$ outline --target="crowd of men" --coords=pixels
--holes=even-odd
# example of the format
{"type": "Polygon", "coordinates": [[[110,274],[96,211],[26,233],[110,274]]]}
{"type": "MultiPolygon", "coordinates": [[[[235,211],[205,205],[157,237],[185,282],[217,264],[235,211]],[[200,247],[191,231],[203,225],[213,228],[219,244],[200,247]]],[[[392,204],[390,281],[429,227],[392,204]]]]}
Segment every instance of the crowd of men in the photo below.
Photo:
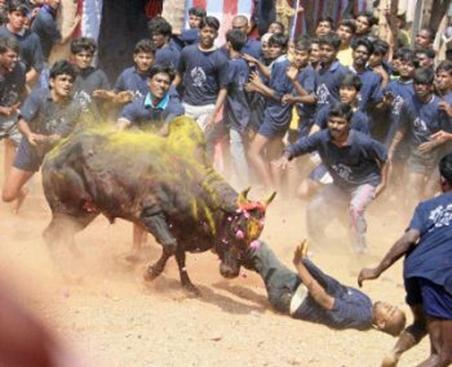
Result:
{"type": "MultiPolygon", "coordinates": [[[[368,13],[357,14],[354,19],[343,19],[337,24],[329,17],[321,18],[314,35],[298,35],[290,40],[283,23],[273,22],[261,37],[252,38],[248,18],[240,14],[234,17],[224,45],[215,45],[221,22],[201,8],[190,8],[187,29],[176,36],[167,20],[159,15],[148,22],[149,37],[138,42],[131,57],[134,65],[123,70],[114,83],[94,63],[97,46],[93,39],[71,37],[81,18],[76,17],[68,33],[63,35],[56,21],[60,0],[11,0],[0,4],[5,16],[0,31],[0,137],[5,143],[5,179],[2,196],[4,201],[13,202],[17,212],[26,196],[26,182],[39,170],[45,155],[61,138],[69,135],[76,125],[91,121],[110,121],[120,129],[141,129],[165,136],[173,118],[184,114],[193,118],[205,134],[208,151],[213,163],[223,160],[231,163],[234,183],[242,188],[252,183],[266,190],[275,189],[288,199],[297,196],[305,198],[308,236],[317,245],[329,241],[324,232],[332,218],[344,219],[350,231],[352,249],[357,255],[367,252],[365,210],[389,186],[391,192],[380,199],[390,201],[395,194],[404,213],[411,213],[418,201],[432,196],[439,191],[436,184],[441,176],[437,168],[441,157],[451,151],[452,129],[452,54],[448,51],[446,60],[438,61],[433,46],[434,31],[424,28],[419,31],[411,47],[405,33],[395,35],[390,45],[373,33],[374,17],[368,13]],[[70,41],[71,58],[48,65],[53,46],[70,41]],[[308,157],[294,159],[309,153],[308,157]]],[[[134,230],[134,245],[138,250],[145,234],[137,225],[134,230]]],[[[416,234],[409,243],[417,242],[424,226],[420,219],[413,224],[416,234]]],[[[442,176],[450,185],[450,166],[442,176]]],[[[333,308],[334,298],[328,300],[328,307],[333,308]]],[[[444,205],[451,205],[449,193],[444,205]]],[[[449,297],[449,322],[452,315],[449,297]]]]}

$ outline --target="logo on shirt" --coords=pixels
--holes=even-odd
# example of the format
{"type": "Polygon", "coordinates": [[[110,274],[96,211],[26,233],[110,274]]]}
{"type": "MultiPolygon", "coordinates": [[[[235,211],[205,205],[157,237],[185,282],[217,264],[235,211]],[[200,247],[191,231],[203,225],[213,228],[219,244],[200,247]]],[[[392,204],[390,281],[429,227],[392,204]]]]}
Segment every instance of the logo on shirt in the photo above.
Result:
{"type": "Polygon", "coordinates": [[[393,108],[392,113],[395,115],[399,115],[403,104],[404,103],[403,98],[399,95],[398,95],[394,98],[392,106],[393,108]]]}
{"type": "Polygon", "coordinates": [[[193,86],[199,88],[203,86],[207,78],[206,79],[206,75],[204,71],[201,67],[195,67],[191,70],[190,75],[191,77],[193,82],[192,83],[193,86]]]}
{"type": "Polygon", "coordinates": [[[331,169],[335,171],[336,172],[338,176],[347,181],[351,181],[350,180],[352,176],[352,172],[351,168],[341,163],[339,163],[331,166],[331,169]]]}
{"type": "Polygon", "coordinates": [[[331,95],[329,90],[326,85],[322,83],[317,89],[317,95],[318,101],[317,103],[321,104],[325,104],[328,102],[330,95],[331,95]]]}
{"type": "Polygon", "coordinates": [[[434,227],[429,230],[429,232],[430,232],[436,228],[439,228],[447,226],[448,227],[452,221],[452,204],[448,204],[445,208],[443,205],[440,205],[431,211],[429,216],[429,220],[430,220],[434,223],[434,227]]]}
{"type": "Polygon", "coordinates": [[[413,129],[416,134],[422,136],[429,135],[429,130],[425,121],[418,117],[413,121],[413,129]]]}

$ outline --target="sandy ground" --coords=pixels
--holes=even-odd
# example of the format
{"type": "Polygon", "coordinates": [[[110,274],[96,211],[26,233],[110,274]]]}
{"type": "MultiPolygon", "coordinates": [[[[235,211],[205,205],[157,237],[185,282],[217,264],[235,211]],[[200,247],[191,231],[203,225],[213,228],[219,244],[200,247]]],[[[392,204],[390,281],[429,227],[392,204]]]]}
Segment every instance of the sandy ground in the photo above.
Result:
{"type": "MultiPolygon", "coordinates": [[[[51,217],[42,195],[39,176],[31,186],[32,192],[19,215],[13,216],[8,205],[0,204],[0,275],[18,290],[22,301],[51,325],[66,344],[86,361],[85,366],[131,367],[152,366],[343,366],[351,367],[378,366],[384,353],[392,347],[395,339],[377,331],[360,332],[352,330],[337,331],[277,314],[270,309],[262,282],[256,274],[246,271],[237,279],[227,281],[219,275],[217,258],[211,253],[188,255],[187,265],[190,276],[202,293],[202,298],[192,298],[180,290],[176,262],[170,261],[164,274],[150,285],[145,285],[142,280],[143,265],[134,269],[128,268],[118,260],[131,246],[131,225],[120,220],[111,226],[105,218],[99,218],[76,238],[84,257],[84,268],[87,274],[80,284],[72,284],[63,280],[51,261],[40,235],[51,217]]],[[[318,249],[313,254],[313,260],[325,270],[347,284],[356,284],[357,271],[363,263],[374,264],[403,230],[405,223],[400,218],[396,204],[384,211],[376,202],[369,212],[369,235],[371,250],[368,258],[360,262],[349,254],[350,249],[337,238],[332,241],[333,249],[318,249]]],[[[280,198],[269,208],[267,223],[263,236],[285,263],[290,264],[294,247],[304,236],[304,202],[282,203],[280,198]]],[[[401,264],[386,272],[378,281],[365,284],[364,290],[374,299],[382,299],[398,305],[409,311],[404,304],[404,292],[401,280],[401,264]]],[[[403,358],[399,366],[413,366],[428,355],[428,343],[425,339],[416,349],[408,352],[403,358]]],[[[150,239],[147,248],[149,259],[154,260],[160,255],[160,247],[150,239]]],[[[339,235],[346,233],[339,229],[339,235]]]]}

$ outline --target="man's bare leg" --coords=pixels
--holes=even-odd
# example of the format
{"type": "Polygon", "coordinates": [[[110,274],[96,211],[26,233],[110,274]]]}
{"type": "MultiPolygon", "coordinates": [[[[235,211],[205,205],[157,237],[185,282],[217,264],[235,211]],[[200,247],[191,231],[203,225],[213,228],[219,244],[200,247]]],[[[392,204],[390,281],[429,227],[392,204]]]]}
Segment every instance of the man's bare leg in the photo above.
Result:
{"type": "Polygon", "coordinates": [[[132,249],[130,254],[126,256],[126,260],[132,262],[139,262],[141,259],[141,250],[143,246],[146,241],[147,236],[147,232],[140,224],[134,223],[133,226],[133,240],[132,249]]]}
{"type": "Polygon", "coordinates": [[[452,320],[442,320],[434,318],[430,318],[428,321],[428,331],[432,347],[431,354],[428,359],[427,359],[417,366],[420,367],[448,367],[452,362],[452,335],[451,337],[452,329],[452,320]]]}
{"type": "Polygon", "coordinates": [[[273,183],[272,179],[267,162],[263,159],[262,154],[264,149],[268,143],[269,139],[258,133],[255,137],[251,144],[249,151],[249,158],[259,177],[263,182],[266,188],[269,189],[273,187],[273,183]]]}
{"type": "Polygon", "coordinates": [[[7,138],[4,141],[4,178],[8,177],[10,171],[14,161],[16,152],[16,148],[17,148],[15,144],[11,139],[7,138]]]}
{"type": "Polygon", "coordinates": [[[25,184],[35,173],[31,171],[26,171],[12,166],[4,184],[2,195],[2,200],[5,202],[10,202],[16,200],[13,210],[14,214],[18,212],[26,196],[26,191],[22,188],[25,184]]]}
{"type": "Polygon", "coordinates": [[[405,329],[399,337],[394,347],[389,354],[386,355],[382,362],[381,367],[395,367],[398,363],[401,356],[404,352],[410,349],[420,342],[427,333],[426,324],[426,320],[422,309],[422,305],[411,306],[411,308],[414,318],[413,324],[412,324],[405,329]]]}

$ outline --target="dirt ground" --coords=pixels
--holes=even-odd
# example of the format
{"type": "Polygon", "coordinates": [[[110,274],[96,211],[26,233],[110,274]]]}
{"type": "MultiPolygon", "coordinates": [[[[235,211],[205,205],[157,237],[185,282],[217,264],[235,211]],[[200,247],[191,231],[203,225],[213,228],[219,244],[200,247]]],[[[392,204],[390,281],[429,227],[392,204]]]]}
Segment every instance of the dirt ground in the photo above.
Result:
{"type": "MultiPolygon", "coordinates": [[[[351,367],[378,366],[384,353],[392,347],[396,339],[377,331],[360,332],[352,330],[334,331],[323,326],[292,319],[272,311],[266,299],[263,283],[256,274],[246,271],[236,280],[224,280],[218,272],[218,261],[212,253],[188,254],[187,267],[192,280],[201,290],[202,298],[192,298],[180,290],[176,262],[170,261],[164,274],[149,285],[145,285],[142,278],[143,265],[133,269],[125,266],[119,259],[131,246],[131,224],[119,220],[111,226],[105,218],[99,218],[76,238],[82,253],[86,274],[80,284],[69,283],[62,278],[50,259],[40,235],[51,217],[42,195],[40,178],[36,176],[31,186],[31,193],[20,214],[13,216],[8,205],[0,204],[0,273],[2,278],[18,289],[21,301],[51,325],[70,349],[85,361],[83,366],[133,367],[147,366],[344,366],[351,367]]],[[[313,250],[313,260],[327,272],[347,284],[356,284],[356,275],[361,265],[374,264],[399,235],[405,226],[395,205],[385,210],[376,202],[368,215],[370,252],[366,259],[358,260],[351,255],[349,247],[338,239],[346,232],[339,230],[330,248],[313,250]]],[[[304,224],[304,202],[283,203],[279,197],[269,209],[263,239],[270,244],[285,263],[290,264],[294,247],[305,235],[304,224]]],[[[409,311],[405,305],[400,264],[383,275],[379,280],[365,284],[364,289],[373,299],[382,299],[396,304],[409,311]]],[[[425,339],[417,348],[405,354],[399,366],[412,366],[428,355],[428,343],[425,339]]],[[[160,255],[160,247],[149,238],[147,249],[149,259],[154,260],[160,255]]],[[[412,318],[408,311],[408,322],[412,318]]]]}

